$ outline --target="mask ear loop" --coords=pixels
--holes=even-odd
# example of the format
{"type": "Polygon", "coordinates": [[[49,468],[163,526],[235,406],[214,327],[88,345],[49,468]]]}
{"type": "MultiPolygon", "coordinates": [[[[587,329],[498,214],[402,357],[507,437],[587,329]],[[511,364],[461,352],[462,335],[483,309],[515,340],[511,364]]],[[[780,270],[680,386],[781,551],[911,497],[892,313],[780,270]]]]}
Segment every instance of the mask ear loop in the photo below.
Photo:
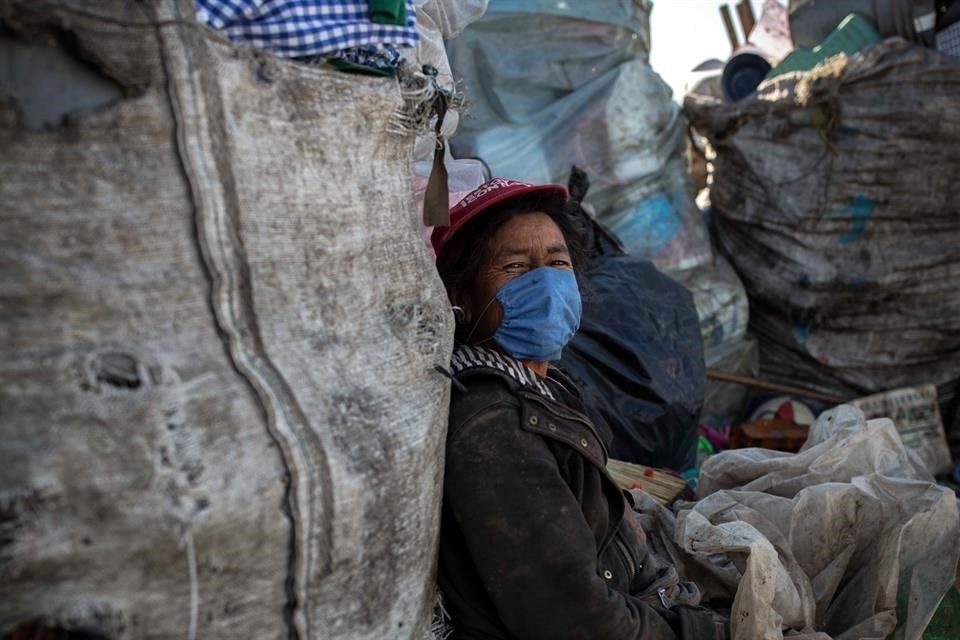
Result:
{"type": "MultiPolygon", "coordinates": [[[[464,340],[465,344],[469,344],[470,339],[476,330],[478,326],[480,321],[485,313],[489,308],[493,302],[497,299],[495,295],[483,308],[479,314],[477,315],[477,319],[473,325],[471,329],[464,340]]],[[[492,339],[492,335],[491,337],[483,340],[476,344],[481,344],[488,341],[492,339]]]]}

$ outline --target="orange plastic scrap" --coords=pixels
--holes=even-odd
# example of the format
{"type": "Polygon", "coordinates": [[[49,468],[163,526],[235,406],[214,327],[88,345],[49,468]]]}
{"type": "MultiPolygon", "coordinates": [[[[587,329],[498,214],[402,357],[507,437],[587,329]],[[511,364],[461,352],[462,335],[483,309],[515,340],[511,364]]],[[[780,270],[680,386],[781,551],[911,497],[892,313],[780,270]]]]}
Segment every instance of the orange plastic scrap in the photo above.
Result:
{"type": "Polygon", "coordinates": [[[794,422],[778,419],[748,421],[736,428],[731,437],[730,448],[739,448],[756,447],[794,453],[798,451],[806,441],[808,435],[809,427],[798,424],[794,422]]]}

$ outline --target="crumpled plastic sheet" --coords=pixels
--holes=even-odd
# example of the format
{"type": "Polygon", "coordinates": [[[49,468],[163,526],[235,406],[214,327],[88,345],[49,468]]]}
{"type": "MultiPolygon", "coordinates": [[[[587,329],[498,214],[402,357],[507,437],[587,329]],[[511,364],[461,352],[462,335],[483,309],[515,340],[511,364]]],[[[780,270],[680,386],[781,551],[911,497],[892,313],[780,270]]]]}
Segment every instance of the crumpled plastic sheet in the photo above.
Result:
{"type": "Polygon", "coordinates": [[[894,424],[888,419],[866,420],[860,410],[843,404],[820,415],[811,428],[808,441],[797,455],[761,449],[728,450],[709,459],[703,466],[698,487],[699,502],[679,505],[675,524],[665,510],[657,511],[657,520],[676,546],[669,551],[714,602],[732,598],[731,637],[737,640],[779,640],[784,637],[811,640],[903,639],[919,640],[944,595],[955,582],[960,548],[960,522],[955,492],[935,484],[917,456],[903,445],[894,424]]]}
{"type": "Polygon", "coordinates": [[[437,71],[440,85],[446,87],[453,86],[454,81],[445,47],[445,41],[455,38],[472,22],[482,17],[487,7],[487,0],[416,0],[417,29],[420,40],[415,50],[405,52],[408,60],[420,65],[432,65],[437,71]]]}
{"type": "MultiPolygon", "coordinates": [[[[418,68],[428,65],[437,70],[437,81],[440,87],[451,91],[456,89],[445,46],[445,40],[453,39],[468,25],[482,16],[487,7],[487,0],[416,0],[417,28],[420,39],[417,47],[406,52],[406,61],[418,68]]],[[[414,149],[414,186],[420,230],[427,246],[432,251],[430,237],[433,227],[424,226],[422,217],[424,196],[433,165],[434,153],[438,143],[436,132],[432,129],[418,134],[414,149]]],[[[484,181],[483,166],[478,161],[453,159],[448,146],[445,150],[445,162],[448,174],[450,207],[484,181]]],[[[446,141],[456,133],[460,120],[459,109],[450,108],[446,114],[440,133],[446,141]]]]}
{"type": "MultiPolygon", "coordinates": [[[[455,90],[455,84],[444,42],[455,38],[468,25],[482,16],[487,6],[487,0],[416,0],[417,29],[420,39],[416,48],[405,50],[404,60],[418,69],[428,65],[436,69],[438,86],[448,90],[455,90]]],[[[427,163],[426,173],[418,169],[416,174],[427,178],[432,164],[433,153],[437,145],[437,137],[433,129],[417,136],[414,157],[417,162],[427,163]]],[[[454,136],[460,121],[460,112],[452,107],[447,113],[440,132],[447,141],[454,136]]]]}

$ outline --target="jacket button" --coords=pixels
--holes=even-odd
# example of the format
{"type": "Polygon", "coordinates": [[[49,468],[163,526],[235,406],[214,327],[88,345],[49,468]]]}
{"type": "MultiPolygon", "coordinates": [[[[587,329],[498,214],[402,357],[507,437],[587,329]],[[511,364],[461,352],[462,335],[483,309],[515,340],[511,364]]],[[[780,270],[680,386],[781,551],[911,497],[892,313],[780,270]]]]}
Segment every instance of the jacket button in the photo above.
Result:
{"type": "Polygon", "coordinates": [[[588,446],[588,441],[584,438],[583,437],[580,441],[581,446],[586,447],[588,446]]]}
{"type": "Polygon", "coordinates": [[[609,570],[605,570],[603,573],[604,578],[608,580],[612,580],[613,578],[613,573],[609,570]]]}
{"type": "Polygon", "coordinates": [[[539,417],[535,415],[531,415],[529,419],[529,423],[532,425],[537,425],[539,421],[539,417]]]}
{"type": "Polygon", "coordinates": [[[552,423],[550,423],[549,425],[548,423],[548,428],[551,432],[555,432],[557,429],[556,425],[552,423]]]}

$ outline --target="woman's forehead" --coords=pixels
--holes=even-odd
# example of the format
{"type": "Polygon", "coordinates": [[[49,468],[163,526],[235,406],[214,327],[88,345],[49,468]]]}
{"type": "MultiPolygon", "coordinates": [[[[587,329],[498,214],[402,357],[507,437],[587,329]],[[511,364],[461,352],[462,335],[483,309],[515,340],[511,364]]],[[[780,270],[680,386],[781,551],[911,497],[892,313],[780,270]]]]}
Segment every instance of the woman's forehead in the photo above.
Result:
{"type": "Polygon", "coordinates": [[[560,228],[548,214],[541,212],[535,212],[514,215],[498,229],[491,240],[490,250],[493,256],[528,252],[533,251],[551,253],[561,251],[567,251],[566,241],[560,228]]]}

